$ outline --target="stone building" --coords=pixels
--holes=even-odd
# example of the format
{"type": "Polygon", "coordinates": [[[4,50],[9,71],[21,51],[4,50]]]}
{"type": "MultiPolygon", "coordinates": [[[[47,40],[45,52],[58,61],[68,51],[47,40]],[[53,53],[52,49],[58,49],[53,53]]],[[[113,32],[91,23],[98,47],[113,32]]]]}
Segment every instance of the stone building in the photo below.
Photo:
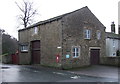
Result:
{"type": "Polygon", "coordinates": [[[118,34],[120,34],[120,25],[118,25],[118,34]]]}
{"type": "Polygon", "coordinates": [[[102,57],[106,55],[105,49],[106,45],[105,39],[105,27],[96,17],[89,9],[87,6],[72,12],[43,21],[41,21],[24,29],[19,30],[19,64],[38,64],[46,66],[57,67],[61,68],[62,69],[72,68],[79,67],[87,66],[95,64],[99,64],[101,60],[100,61],[101,57],[102,57]]]}
{"type": "Polygon", "coordinates": [[[117,51],[119,50],[120,52],[120,34],[116,34],[115,30],[115,26],[114,22],[112,22],[111,27],[111,32],[106,32],[106,55],[110,57],[113,56],[111,57],[116,57],[117,55],[117,51]]]}

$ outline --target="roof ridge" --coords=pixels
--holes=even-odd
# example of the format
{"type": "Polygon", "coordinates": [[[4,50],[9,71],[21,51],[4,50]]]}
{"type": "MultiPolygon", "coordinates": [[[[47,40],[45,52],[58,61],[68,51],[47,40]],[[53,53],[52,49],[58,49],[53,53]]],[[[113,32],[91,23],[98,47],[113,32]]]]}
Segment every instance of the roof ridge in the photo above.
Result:
{"type": "Polygon", "coordinates": [[[55,21],[62,18],[63,17],[72,13],[76,12],[85,8],[86,8],[90,9],[86,6],[79,9],[75,10],[74,11],[63,14],[50,18],[42,21],[40,21],[34,24],[27,27],[28,28],[20,29],[19,31],[27,29],[40,25],[45,24],[50,22],[55,21]]]}

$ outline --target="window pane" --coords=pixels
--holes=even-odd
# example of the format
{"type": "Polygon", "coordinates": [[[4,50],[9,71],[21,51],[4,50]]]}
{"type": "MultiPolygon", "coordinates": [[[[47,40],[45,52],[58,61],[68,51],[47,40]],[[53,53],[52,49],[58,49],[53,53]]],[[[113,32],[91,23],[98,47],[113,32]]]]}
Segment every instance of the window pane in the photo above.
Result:
{"type": "Polygon", "coordinates": [[[21,51],[28,51],[28,46],[24,45],[21,46],[21,51]]]}
{"type": "Polygon", "coordinates": [[[73,53],[74,58],[75,57],[75,53],[73,53]]]}
{"type": "Polygon", "coordinates": [[[24,50],[28,50],[27,46],[24,46],[24,50]]]}
{"type": "Polygon", "coordinates": [[[80,52],[79,51],[78,47],[77,49],[76,47],[76,53],[80,52]]]}
{"type": "Polygon", "coordinates": [[[79,53],[76,53],[77,58],[79,55],[79,53]]]}
{"type": "Polygon", "coordinates": [[[87,35],[89,39],[90,37],[90,30],[88,30],[88,34],[87,35]]]}
{"type": "Polygon", "coordinates": [[[85,37],[86,39],[90,39],[91,31],[87,29],[85,31],[85,37]]]}
{"type": "Polygon", "coordinates": [[[88,36],[90,32],[88,29],[87,32],[88,36]]]}
{"type": "Polygon", "coordinates": [[[72,47],[73,52],[72,50],[72,56],[75,58],[80,56],[80,47],[78,46],[79,47],[74,46],[76,47],[72,47]]]}
{"type": "Polygon", "coordinates": [[[38,29],[39,28],[35,27],[34,32],[36,35],[38,33],[38,29]]]}
{"type": "Polygon", "coordinates": [[[87,31],[85,29],[84,34],[85,38],[87,38],[87,31]]]}
{"type": "Polygon", "coordinates": [[[101,32],[99,30],[97,33],[97,39],[100,39],[101,35],[101,32]]]}
{"type": "Polygon", "coordinates": [[[75,52],[75,48],[73,48],[73,52],[75,52]]]}
{"type": "Polygon", "coordinates": [[[21,50],[23,50],[23,46],[21,46],[21,50]]]}

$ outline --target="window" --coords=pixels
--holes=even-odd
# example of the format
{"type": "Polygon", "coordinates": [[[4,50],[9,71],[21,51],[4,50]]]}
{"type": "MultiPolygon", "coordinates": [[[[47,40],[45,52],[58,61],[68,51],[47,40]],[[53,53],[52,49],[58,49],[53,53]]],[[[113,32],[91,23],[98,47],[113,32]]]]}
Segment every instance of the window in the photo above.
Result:
{"type": "Polygon", "coordinates": [[[33,32],[33,34],[37,34],[38,32],[38,27],[34,27],[33,32]]]}
{"type": "Polygon", "coordinates": [[[97,31],[97,39],[99,40],[101,37],[101,32],[99,31],[97,31]]]}
{"type": "Polygon", "coordinates": [[[85,39],[90,39],[91,37],[91,30],[87,29],[85,31],[85,39]]]}
{"type": "Polygon", "coordinates": [[[113,47],[115,47],[115,40],[113,38],[113,47]]]}
{"type": "Polygon", "coordinates": [[[26,45],[21,45],[21,51],[23,52],[27,52],[28,50],[28,46],[26,45]]]}
{"type": "Polygon", "coordinates": [[[80,56],[80,47],[72,47],[72,54],[73,58],[76,58],[80,56]]]}

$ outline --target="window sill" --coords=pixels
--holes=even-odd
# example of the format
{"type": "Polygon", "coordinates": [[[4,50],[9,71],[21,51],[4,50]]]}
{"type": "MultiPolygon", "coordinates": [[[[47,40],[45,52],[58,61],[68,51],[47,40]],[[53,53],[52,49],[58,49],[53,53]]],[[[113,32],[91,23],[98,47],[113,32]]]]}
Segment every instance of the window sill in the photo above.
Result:
{"type": "Polygon", "coordinates": [[[39,34],[37,34],[32,34],[32,36],[35,36],[39,34]]]}
{"type": "Polygon", "coordinates": [[[91,40],[92,39],[86,38],[83,39],[87,40],[91,40]]]}
{"type": "Polygon", "coordinates": [[[28,53],[28,51],[21,51],[21,53],[28,53]]]}
{"type": "Polygon", "coordinates": [[[81,57],[79,56],[77,57],[72,57],[75,59],[81,57]]]}

